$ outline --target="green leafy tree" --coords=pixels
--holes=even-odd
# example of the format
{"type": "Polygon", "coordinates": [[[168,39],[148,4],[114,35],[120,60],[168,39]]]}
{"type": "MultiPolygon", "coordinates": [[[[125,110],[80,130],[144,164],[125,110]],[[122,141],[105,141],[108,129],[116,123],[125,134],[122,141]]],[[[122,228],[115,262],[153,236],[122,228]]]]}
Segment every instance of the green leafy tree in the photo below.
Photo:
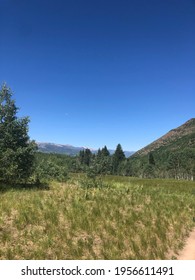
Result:
{"type": "Polygon", "coordinates": [[[15,104],[15,102],[12,98],[12,93],[10,89],[4,83],[0,90],[0,179],[7,182],[22,182],[27,180],[33,171],[35,152],[37,147],[34,141],[30,141],[28,134],[28,127],[29,119],[28,117],[20,118],[17,117],[17,113],[18,109],[15,104]]]}
{"type": "Polygon", "coordinates": [[[169,174],[170,176],[176,178],[174,179],[179,179],[180,169],[181,171],[181,159],[180,152],[176,152],[174,153],[170,153],[169,157],[168,158],[168,168],[169,174]]]}
{"type": "Polygon", "coordinates": [[[67,180],[68,176],[67,169],[65,165],[60,165],[54,158],[54,160],[51,158],[47,158],[49,159],[43,159],[37,163],[35,171],[36,180],[39,181],[44,181],[55,180],[60,181],[62,182],[67,180]]]}
{"type": "Polygon", "coordinates": [[[149,164],[149,163],[145,165],[143,171],[143,176],[146,178],[154,178],[155,176],[155,169],[153,164],[149,164]]]}

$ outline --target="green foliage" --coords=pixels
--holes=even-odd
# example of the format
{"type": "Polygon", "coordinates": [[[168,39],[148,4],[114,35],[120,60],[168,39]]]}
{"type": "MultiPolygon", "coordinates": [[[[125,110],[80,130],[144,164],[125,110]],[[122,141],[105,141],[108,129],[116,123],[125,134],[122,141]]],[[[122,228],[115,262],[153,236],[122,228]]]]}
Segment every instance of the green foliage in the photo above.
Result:
{"type": "Polygon", "coordinates": [[[169,151],[162,149],[162,148],[152,153],[153,159],[151,160],[150,156],[146,156],[132,157],[128,159],[128,164],[131,171],[130,175],[135,176],[146,178],[153,178],[157,177],[162,178],[172,178],[176,179],[195,180],[195,148],[190,148],[186,147],[181,150],[177,150],[169,151]]]}
{"type": "Polygon", "coordinates": [[[149,163],[145,165],[143,171],[143,177],[146,178],[155,178],[155,169],[153,164],[149,164],[149,163]]]}
{"type": "Polygon", "coordinates": [[[0,93],[0,179],[9,182],[20,182],[25,181],[29,178],[33,171],[34,163],[34,158],[36,149],[36,145],[34,141],[30,141],[28,134],[28,125],[29,121],[28,117],[22,118],[18,118],[17,115],[18,108],[16,107],[15,102],[12,98],[12,93],[10,89],[4,84],[1,88],[0,93]]]}
{"type": "Polygon", "coordinates": [[[35,181],[39,181],[41,182],[53,180],[61,181],[66,181],[68,178],[68,160],[70,157],[62,155],[46,154],[41,153],[37,153],[36,158],[36,166],[34,174],[35,180],[35,181]]]}
{"type": "Polygon", "coordinates": [[[108,150],[106,146],[104,146],[104,147],[101,151],[101,155],[102,157],[106,157],[110,156],[110,152],[108,150]]]}
{"type": "Polygon", "coordinates": [[[133,155],[129,159],[129,164],[128,164],[131,169],[131,175],[136,176],[150,178],[156,177],[163,178],[172,178],[185,180],[195,180],[195,117],[181,126],[171,131],[162,137],[152,143],[133,155]]]}
{"type": "Polygon", "coordinates": [[[88,149],[81,150],[79,154],[79,157],[80,163],[85,165],[89,166],[92,158],[92,154],[90,150],[91,149],[86,148],[88,149]]]}
{"type": "Polygon", "coordinates": [[[151,165],[155,165],[155,162],[153,154],[150,152],[148,155],[148,163],[151,165]]]}
{"type": "MultiPolygon", "coordinates": [[[[83,172],[88,175],[93,174],[89,176],[116,174],[129,175],[128,171],[127,161],[123,152],[120,143],[117,147],[115,154],[111,156],[106,146],[103,148],[98,150],[97,155],[94,154],[88,149],[81,150],[78,156],[73,157],[65,155],[59,154],[51,154],[37,153],[37,160],[36,177],[41,180],[41,177],[48,180],[52,178],[55,179],[58,177],[52,170],[56,170],[57,174],[61,172],[61,169],[65,168],[66,172],[76,173],[83,172]],[[114,171],[113,165],[117,169],[114,171]],[[53,165],[51,169],[51,161],[54,166],[53,165]],[[48,167],[48,172],[46,171],[48,167]],[[47,160],[49,163],[48,165],[47,160]]],[[[62,178],[64,176],[59,176],[62,178]]]]}
{"type": "Polygon", "coordinates": [[[110,185],[103,180],[101,176],[97,176],[93,173],[92,172],[88,172],[87,175],[86,175],[81,178],[80,178],[79,182],[79,186],[85,189],[89,189],[93,188],[92,189],[96,188],[100,189],[105,188],[109,188],[110,185]]]}
{"type": "Polygon", "coordinates": [[[112,159],[108,150],[106,146],[102,149],[99,149],[98,152],[93,161],[92,164],[93,169],[96,171],[96,174],[111,174],[112,170],[112,159]]]}
{"type": "Polygon", "coordinates": [[[169,169],[173,177],[177,179],[184,179],[195,180],[195,176],[194,172],[195,168],[195,149],[194,149],[187,148],[182,151],[178,151],[174,153],[170,153],[168,159],[168,164],[167,169],[169,169]]]}
{"type": "Polygon", "coordinates": [[[125,161],[125,155],[120,144],[118,144],[116,148],[115,152],[113,156],[113,162],[112,160],[113,170],[113,174],[117,174],[118,173],[118,169],[120,164],[124,159],[125,161]]]}
{"type": "Polygon", "coordinates": [[[64,166],[60,166],[55,163],[56,162],[48,161],[41,161],[36,167],[35,172],[36,180],[41,181],[57,180],[58,181],[66,181],[67,179],[67,170],[64,166]]]}

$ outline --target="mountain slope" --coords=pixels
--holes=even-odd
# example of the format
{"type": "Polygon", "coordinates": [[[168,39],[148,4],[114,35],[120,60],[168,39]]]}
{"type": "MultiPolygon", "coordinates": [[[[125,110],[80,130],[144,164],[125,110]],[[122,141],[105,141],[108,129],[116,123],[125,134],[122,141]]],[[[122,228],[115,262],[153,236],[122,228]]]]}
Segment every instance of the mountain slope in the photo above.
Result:
{"type": "Polygon", "coordinates": [[[45,142],[37,142],[38,148],[39,151],[45,153],[49,153],[64,154],[68,155],[73,156],[77,155],[81,150],[84,150],[84,147],[76,147],[69,145],[64,145],[51,143],[45,142]]]}
{"type": "Polygon", "coordinates": [[[195,117],[177,128],[173,129],[166,134],[155,141],[148,145],[144,148],[138,151],[129,158],[129,162],[130,170],[129,175],[147,178],[159,177],[160,178],[171,178],[180,179],[195,180],[195,117]]]}
{"type": "Polygon", "coordinates": [[[171,130],[166,134],[153,142],[135,153],[132,157],[143,156],[148,154],[151,152],[157,151],[158,149],[163,150],[161,149],[166,150],[165,149],[170,151],[177,150],[188,147],[191,148],[195,148],[195,118],[192,118],[182,125],[177,128],[171,130]]]}

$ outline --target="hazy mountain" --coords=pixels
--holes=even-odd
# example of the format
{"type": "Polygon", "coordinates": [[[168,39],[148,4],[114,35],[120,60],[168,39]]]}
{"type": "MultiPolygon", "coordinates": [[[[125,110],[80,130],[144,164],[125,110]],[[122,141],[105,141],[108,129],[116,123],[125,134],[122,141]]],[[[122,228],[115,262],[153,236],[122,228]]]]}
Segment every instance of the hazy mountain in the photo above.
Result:
{"type": "Polygon", "coordinates": [[[45,153],[51,153],[64,154],[74,156],[78,154],[80,150],[82,150],[85,148],[83,147],[76,147],[69,145],[65,145],[52,143],[44,142],[37,142],[38,148],[39,151],[45,153]]]}
{"type": "MultiPolygon", "coordinates": [[[[37,142],[38,148],[39,151],[45,153],[49,153],[64,154],[68,155],[73,156],[77,155],[80,151],[86,149],[86,147],[77,147],[70,145],[65,145],[52,143],[44,142],[37,142]]],[[[127,157],[131,156],[134,152],[130,151],[124,151],[124,152],[126,156],[127,157]]],[[[97,153],[97,150],[91,149],[90,149],[92,153],[97,153]]],[[[112,155],[114,152],[114,150],[109,150],[109,151],[112,155]]]]}

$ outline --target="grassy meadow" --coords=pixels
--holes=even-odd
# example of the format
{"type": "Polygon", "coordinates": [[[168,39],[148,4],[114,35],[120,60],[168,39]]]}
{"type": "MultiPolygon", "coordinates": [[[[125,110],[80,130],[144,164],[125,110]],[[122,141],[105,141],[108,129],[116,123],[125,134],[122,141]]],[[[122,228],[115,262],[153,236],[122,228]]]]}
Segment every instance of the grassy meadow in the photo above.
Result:
{"type": "Polygon", "coordinates": [[[176,259],[179,251],[184,246],[184,240],[195,225],[193,218],[195,214],[195,182],[153,179],[139,179],[127,177],[108,176],[99,181],[95,181],[77,176],[64,183],[50,183],[49,189],[20,189],[12,188],[0,190],[0,259],[129,259],[176,259]]]}

